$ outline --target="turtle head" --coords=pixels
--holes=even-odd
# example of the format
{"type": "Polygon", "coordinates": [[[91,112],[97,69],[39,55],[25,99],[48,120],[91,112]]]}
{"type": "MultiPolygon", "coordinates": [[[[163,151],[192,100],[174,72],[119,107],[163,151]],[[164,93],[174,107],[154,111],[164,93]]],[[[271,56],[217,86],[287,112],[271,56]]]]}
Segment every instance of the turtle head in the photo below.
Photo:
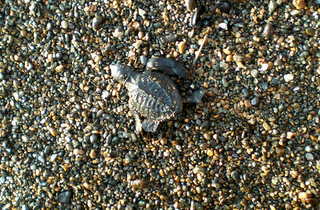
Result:
{"type": "Polygon", "coordinates": [[[125,82],[132,77],[133,73],[134,73],[130,67],[119,64],[112,64],[110,65],[111,73],[112,77],[116,80],[120,82],[125,82]]]}

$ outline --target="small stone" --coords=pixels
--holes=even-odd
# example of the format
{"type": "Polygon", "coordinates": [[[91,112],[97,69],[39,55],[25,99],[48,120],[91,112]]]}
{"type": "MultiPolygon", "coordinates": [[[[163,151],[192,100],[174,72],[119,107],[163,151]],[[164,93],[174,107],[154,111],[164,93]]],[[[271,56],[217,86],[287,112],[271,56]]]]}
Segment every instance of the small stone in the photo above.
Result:
{"type": "Polygon", "coordinates": [[[65,29],[69,29],[68,28],[69,25],[67,24],[69,23],[63,20],[61,23],[61,28],[65,29]]]}
{"type": "Polygon", "coordinates": [[[251,105],[256,106],[258,103],[259,102],[258,97],[253,97],[255,98],[251,99],[251,105]]]}
{"type": "Polygon", "coordinates": [[[243,96],[244,97],[248,97],[249,96],[249,92],[247,88],[243,88],[241,91],[241,92],[243,96]]]}
{"type": "Polygon", "coordinates": [[[292,170],[291,169],[290,174],[292,178],[297,178],[299,174],[298,175],[298,171],[294,170],[292,170]]]}
{"type": "Polygon", "coordinates": [[[262,65],[261,63],[261,68],[259,70],[260,72],[264,72],[269,69],[269,64],[267,63],[263,63],[262,65]]]}
{"type": "Polygon", "coordinates": [[[110,94],[110,92],[106,90],[102,91],[102,95],[101,96],[103,100],[104,98],[104,100],[108,98],[109,98],[110,94]]]}
{"type": "Polygon", "coordinates": [[[255,78],[258,76],[258,71],[254,69],[254,70],[251,71],[251,76],[255,78]]]}
{"type": "Polygon", "coordinates": [[[92,189],[92,184],[91,186],[88,182],[84,182],[82,185],[85,189],[90,190],[92,189]]]}
{"type": "Polygon", "coordinates": [[[296,133],[292,132],[287,132],[287,138],[290,139],[294,138],[296,135],[296,133]]]}
{"type": "Polygon", "coordinates": [[[26,206],[28,205],[23,205],[25,204],[21,205],[21,210],[28,210],[31,209],[26,206]]]}
{"type": "Polygon", "coordinates": [[[293,0],[293,4],[296,8],[297,9],[304,9],[306,7],[306,3],[305,0],[293,0]]]}
{"type": "Polygon", "coordinates": [[[51,135],[55,137],[56,135],[57,137],[57,133],[55,129],[50,127],[48,129],[51,135]]]}
{"type": "Polygon", "coordinates": [[[308,145],[308,146],[305,147],[305,151],[308,152],[312,152],[312,147],[308,145]]]}
{"type": "Polygon", "coordinates": [[[59,73],[63,71],[64,70],[64,66],[62,65],[60,65],[56,67],[55,70],[58,74],[59,73]]]}
{"type": "Polygon", "coordinates": [[[306,29],[305,30],[305,34],[309,36],[314,36],[316,31],[312,28],[308,28],[306,29]]]}
{"type": "Polygon", "coordinates": [[[276,8],[277,6],[277,4],[275,0],[270,0],[268,6],[268,11],[270,15],[271,15],[276,8]]]}
{"type": "Polygon", "coordinates": [[[183,54],[185,52],[186,48],[186,41],[185,40],[181,42],[178,44],[178,50],[180,54],[183,54]]]}
{"type": "Polygon", "coordinates": [[[224,87],[228,87],[229,85],[229,84],[226,78],[222,78],[222,84],[224,87]]]}
{"type": "Polygon", "coordinates": [[[142,17],[144,18],[146,15],[146,11],[140,8],[138,8],[138,14],[142,17]]]}
{"type": "Polygon", "coordinates": [[[269,37],[272,33],[272,24],[268,22],[265,26],[262,34],[264,37],[269,37]]]}
{"type": "Polygon", "coordinates": [[[211,140],[211,134],[209,133],[204,133],[203,137],[207,140],[211,140]]]}
{"type": "Polygon", "coordinates": [[[95,143],[97,139],[97,135],[95,134],[94,134],[90,136],[90,141],[91,143],[95,143]]]}
{"type": "Polygon", "coordinates": [[[124,33],[121,29],[122,28],[117,27],[119,28],[116,28],[112,35],[113,35],[113,37],[120,39],[122,38],[124,33]]]}
{"type": "Polygon", "coordinates": [[[298,194],[298,198],[302,201],[300,202],[307,203],[311,203],[313,199],[313,194],[310,192],[301,192],[298,194]]]}
{"type": "Polygon", "coordinates": [[[133,45],[134,48],[138,50],[140,49],[142,44],[143,44],[143,41],[141,40],[136,40],[136,41],[133,45]]]}
{"type": "Polygon", "coordinates": [[[145,182],[143,180],[139,179],[135,180],[130,182],[132,188],[135,190],[143,189],[145,186],[145,182]]]}
{"type": "Polygon", "coordinates": [[[267,131],[271,130],[271,129],[270,125],[266,122],[263,122],[263,128],[267,131]]]}
{"type": "Polygon", "coordinates": [[[95,159],[97,156],[97,154],[95,150],[93,148],[91,151],[90,149],[89,157],[93,159],[95,159]]]}
{"type": "Polygon", "coordinates": [[[229,48],[225,48],[222,50],[224,54],[225,53],[227,55],[231,55],[232,53],[232,52],[229,48]]]}
{"type": "Polygon", "coordinates": [[[239,180],[240,176],[238,172],[239,171],[232,171],[231,174],[232,179],[236,181],[239,180]]]}
{"type": "Polygon", "coordinates": [[[92,19],[92,28],[96,30],[100,28],[101,24],[103,21],[103,17],[98,15],[96,16],[92,19]]]}
{"type": "Polygon", "coordinates": [[[314,160],[314,157],[312,153],[306,153],[305,155],[306,159],[310,161],[314,160]]]}
{"type": "Polygon", "coordinates": [[[218,2],[217,7],[221,12],[225,13],[229,13],[229,12],[231,8],[231,3],[227,1],[220,1],[222,2],[218,2]]]}
{"type": "Polygon", "coordinates": [[[83,150],[79,149],[74,149],[73,152],[74,155],[83,155],[85,152],[83,150]]]}
{"type": "Polygon", "coordinates": [[[290,73],[291,74],[285,74],[284,76],[284,80],[287,82],[289,82],[293,80],[294,79],[294,75],[290,73]]]}
{"type": "Polygon", "coordinates": [[[217,26],[220,28],[224,30],[228,30],[228,24],[223,22],[224,23],[221,23],[217,26]]]}
{"type": "Polygon", "coordinates": [[[69,204],[70,204],[72,197],[72,191],[67,190],[65,191],[64,191],[58,194],[58,201],[62,203],[69,204]]]}
{"type": "Polygon", "coordinates": [[[209,157],[211,157],[215,154],[214,153],[212,149],[208,149],[207,148],[206,153],[209,157]]]}
{"type": "Polygon", "coordinates": [[[196,0],[185,0],[185,4],[188,11],[193,11],[196,7],[196,0]]]}
{"type": "Polygon", "coordinates": [[[226,58],[226,62],[232,62],[233,60],[233,55],[227,55],[226,58]]]}

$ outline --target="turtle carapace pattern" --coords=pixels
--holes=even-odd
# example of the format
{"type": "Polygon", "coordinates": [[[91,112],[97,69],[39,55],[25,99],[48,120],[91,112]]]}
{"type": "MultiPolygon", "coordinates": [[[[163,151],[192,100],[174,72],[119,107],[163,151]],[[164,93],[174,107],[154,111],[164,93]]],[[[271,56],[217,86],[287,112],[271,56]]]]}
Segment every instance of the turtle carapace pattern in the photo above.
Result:
{"type": "MultiPolygon", "coordinates": [[[[155,132],[160,122],[174,117],[178,113],[182,111],[183,101],[181,96],[173,81],[169,77],[162,73],[147,70],[142,73],[136,72],[127,66],[119,64],[112,64],[110,67],[112,77],[120,82],[123,82],[128,91],[129,99],[129,106],[130,110],[134,115],[136,119],[136,131],[140,133],[142,129],[148,132],[155,132]],[[140,117],[145,118],[141,124],[140,117]]],[[[161,70],[165,69],[165,74],[172,69],[171,75],[173,72],[177,75],[185,75],[185,70],[182,65],[169,58],[152,58],[150,62],[157,65],[151,69],[161,70]],[[169,68],[171,66],[174,68],[169,68]]]]}

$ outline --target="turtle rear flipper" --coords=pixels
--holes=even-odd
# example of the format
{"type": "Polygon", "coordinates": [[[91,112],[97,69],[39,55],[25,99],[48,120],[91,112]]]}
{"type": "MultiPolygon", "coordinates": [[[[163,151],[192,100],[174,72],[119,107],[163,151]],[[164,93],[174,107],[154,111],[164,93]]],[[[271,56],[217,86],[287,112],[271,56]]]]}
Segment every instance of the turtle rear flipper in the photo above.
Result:
{"type": "Polygon", "coordinates": [[[155,121],[147,120],[147,119],[142,122],[142,126],[143,130],[145,130],[147,132],[154,132],[156,131],[159,124],[159,121],[155,121]]]}

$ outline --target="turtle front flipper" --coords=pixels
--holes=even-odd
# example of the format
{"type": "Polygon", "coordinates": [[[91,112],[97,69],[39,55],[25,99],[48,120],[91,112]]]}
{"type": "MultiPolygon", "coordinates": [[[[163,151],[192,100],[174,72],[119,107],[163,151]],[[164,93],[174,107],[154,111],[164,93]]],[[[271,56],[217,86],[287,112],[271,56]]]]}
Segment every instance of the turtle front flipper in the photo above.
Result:
{"type": "Polygon", "coordinates": [[[180,63],[174,60],[169,58],[157,57],[153,57],[148,60],[146,67],[149,70],[158,70],[168,75],[174,75],[178,76],[182,78],[185,78],[187,73],[185,67],[180,63]]]}
{"type": "Polygon", "coordinates": [[[142,123],[142,127],[144,131],[145,130],[147,132],[156,132],[157,128],[159,124],[159,121],[153,121],[145,119],[142,123]]]}

